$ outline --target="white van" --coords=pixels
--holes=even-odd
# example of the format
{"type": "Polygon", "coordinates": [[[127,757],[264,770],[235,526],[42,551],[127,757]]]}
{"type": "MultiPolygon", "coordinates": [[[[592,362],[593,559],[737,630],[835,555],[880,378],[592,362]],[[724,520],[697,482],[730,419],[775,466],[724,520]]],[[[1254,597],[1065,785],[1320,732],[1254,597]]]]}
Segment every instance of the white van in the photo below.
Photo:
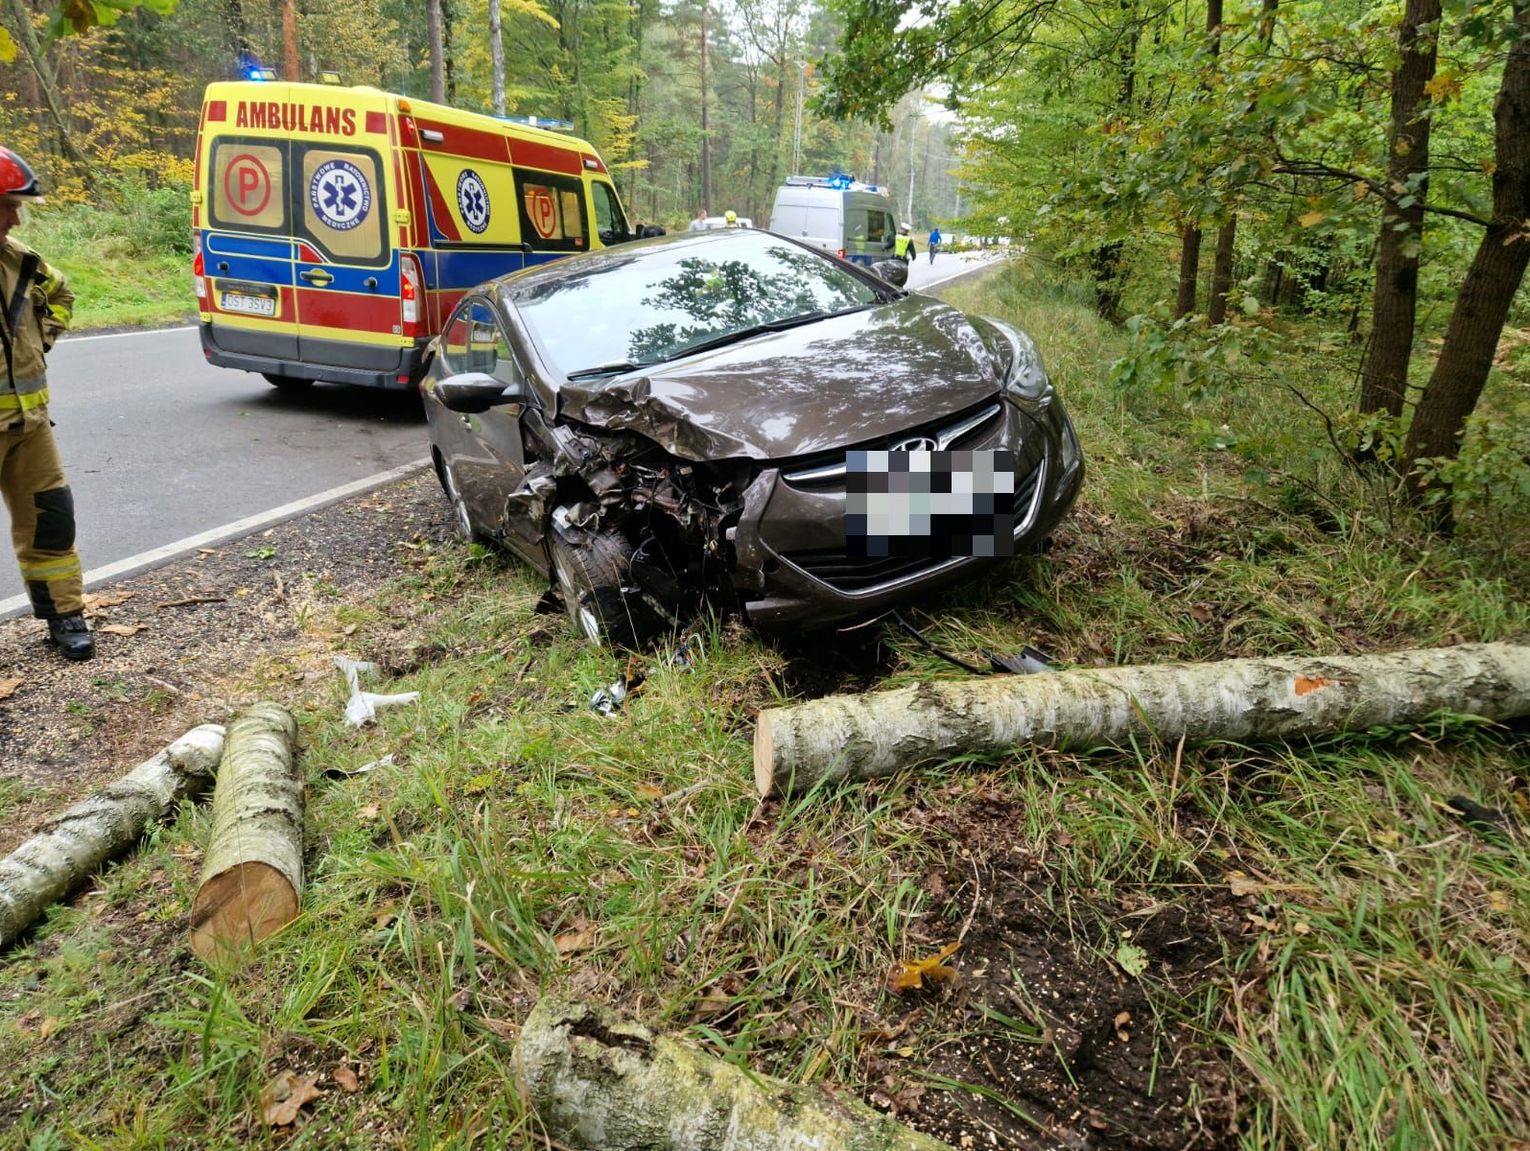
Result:
{"type": "Polygon", "coordinates": [[[898,221],[889,191],[842,177],[814,177],[792,176],[777,190],[768,230],[812,245],[849,262],[868,265],[890,257],[898,221]]]}

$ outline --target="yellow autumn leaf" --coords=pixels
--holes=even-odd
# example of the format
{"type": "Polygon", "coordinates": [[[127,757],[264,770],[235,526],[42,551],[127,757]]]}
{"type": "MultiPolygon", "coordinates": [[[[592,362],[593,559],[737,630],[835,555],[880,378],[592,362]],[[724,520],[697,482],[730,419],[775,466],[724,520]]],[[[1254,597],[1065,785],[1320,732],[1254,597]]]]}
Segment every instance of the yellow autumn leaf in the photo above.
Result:
{"type": "Polygon", "coordinates": [[[23,680],[16,678],[9,678],[5,679],[0,679],[0,700],[4,700],[13,694],[22,686],[23,680]]]}
{"type": "Polygon", "coordinates": [[[1463,86],[1459,77],[1451,73],[1438,73],[1425,84],[1425,91],[1433,103],[1441,104],[1459,96],[1463,86]]]}
{"type": "Polygon", "coordinates": [[[1308,228],[1312,227],[1326,219],[1326,213],[1321,211],[1311,211],[1299,217],[1298,223],[1304,228],[1308,228]]]}
{"type": "Polygon", "coordinates": [[[958,977],[957,971],[943,963],[961,946],[957,940],[947,945],[936,954],[921,960],[897,963],[886,979],[887,990],[898,992],[922,988],[926,980],[933,982],[955,981],[958,977]]]}
{"type": "Polygon", "coordinates": [[[10,63],[16,58],[17,47],[9,33],[4,27],[0,27],[0,63],[10,63]]]}

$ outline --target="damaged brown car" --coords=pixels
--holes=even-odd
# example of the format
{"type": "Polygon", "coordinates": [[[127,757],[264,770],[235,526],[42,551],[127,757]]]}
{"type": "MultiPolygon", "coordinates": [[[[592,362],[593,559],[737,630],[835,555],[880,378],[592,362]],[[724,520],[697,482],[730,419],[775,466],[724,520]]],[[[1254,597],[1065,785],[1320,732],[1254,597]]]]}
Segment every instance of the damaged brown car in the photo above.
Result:
{"type": "Polygon", "coordinates": [[[974,317],[782,237],[752,230],[677,235],[568,258],[493,281],[465,295],[445,327],[423,389],[435,467],[465,537],[501,544],[546,575],[574,621],[591,641],[635,645],[692,620],[708,605],[770,631],[822,629],[871,617],[945,583],[1038,547],[1074,501],[1084,470],[1074,430],[1028,336],[996,321],[974,317]]]}

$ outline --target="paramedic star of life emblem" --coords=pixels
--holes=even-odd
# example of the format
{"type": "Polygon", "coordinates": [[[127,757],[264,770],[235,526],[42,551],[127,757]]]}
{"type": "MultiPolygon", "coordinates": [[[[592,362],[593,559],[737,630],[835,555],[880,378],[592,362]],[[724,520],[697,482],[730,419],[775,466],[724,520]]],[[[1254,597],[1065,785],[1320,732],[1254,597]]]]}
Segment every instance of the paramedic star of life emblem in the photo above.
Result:
{"type": "Polygon", "coordinates": [[[490,210],[488,191],[481,177],[473,169],[464,169],[459,176],[456,191],[459,210],[465,225],[476,234],[484,232],[489,224],[490,210]]]}
{"type": "Polygon", "coordinates": [[[358,167],[345,160],[336,159],[325,162],[315,171],[310,183],[309,194],[311,207],[321,221],[335,230],[350,231],[362,223],[370,209],[372,196],[370,187],[365,175],[358,167]]]}

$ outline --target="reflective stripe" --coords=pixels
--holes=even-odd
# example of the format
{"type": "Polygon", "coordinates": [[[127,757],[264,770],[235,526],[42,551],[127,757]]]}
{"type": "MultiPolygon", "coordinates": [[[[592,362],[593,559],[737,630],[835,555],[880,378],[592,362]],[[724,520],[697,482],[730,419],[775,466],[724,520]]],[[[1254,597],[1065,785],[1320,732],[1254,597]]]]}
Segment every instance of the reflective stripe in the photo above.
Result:
{"type": "Polygon", "coordinates": [[[81,562],[77,555],[68,559],[43,565],[19,565],[23,580],[53,580],[80,575],[82,571],[81,562]]]}
{"type": "Polygon", "coordinates": [[[46,406],[49,399],[49,395],[45,379],[33,379],[25,381],[18,381],[16,391],[0,390],[0,412],[13,411],[28,411],[46,406]]]}
{"type": "Polygon", "coordinates": [[[45,295],[49,297],[48,308],[50,315],[61,324],[67,327],[72,317],[72,310],[68,305],[54,302],[52,298],[64,284],[64,278],[44,263],[45,274],[40,282],[45,295]]]}

